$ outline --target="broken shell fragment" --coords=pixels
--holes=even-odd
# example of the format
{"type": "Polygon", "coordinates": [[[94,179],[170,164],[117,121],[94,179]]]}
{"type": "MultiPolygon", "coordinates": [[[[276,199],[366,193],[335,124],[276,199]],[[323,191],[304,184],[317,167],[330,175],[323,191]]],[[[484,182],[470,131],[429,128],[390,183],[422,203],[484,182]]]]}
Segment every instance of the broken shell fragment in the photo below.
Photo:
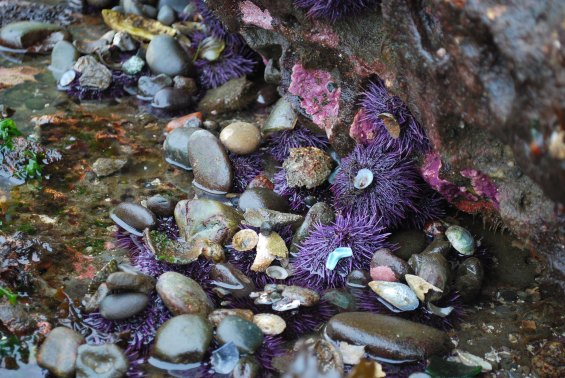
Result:
{"type": "Polygon", "coordinates": [[[359,363],[365,354],[365,346],[362,346],[350,344],[340,340],[339,345],[339,349],[342,355],[344,363],[350,365],[355,365],[359,363]]]}
{"type": "Polygon", "coordinates": [[[271,264],[275,259],[274,255],[270,253],[267,243],[267,237],[263,236],[264,235],[259,235],[259,241],[257,245],[257,253],[255,257],[254,261],[250,269],[256,272],[265,272],[266,270],[271,264]]]}
{"type": "Polygon", "coordinates": [[[328,255],[326,263],[326,269],[333,270],[341,259],[353,256],[352,248],[348,247],[338,247],[328,255]]]}
{"type": "Polygon", "coordinates": [[[383,123],[391,138],[396,139],[398,139],[401,131],[400,126],[396,118],[393,114],[389,113],[380,113],[378,116],[379,119],[383,121],[383,123]]]}
{"type": "Polygon", "coordinates": [[[386,305],[389,304],[394,307],[386,306],[394,312],[406,311],[411,311],[416,309],[419,305],[418,297],[416,295],[409,286],[398,282],[378,281],[372,281],[368,283],[370,287],[382,300],[382,303],[386,305]]]}
{"type": "Polygon", "coordinates": [[[254,230],[248,229],[244,229],[239,231],[233,236],[232,241],[232,247],[236,250],[242,252],[249,251],[256,247],[258,243],[259,239],[259,235],[254,230]]]}
{"type": "Polygon", "coordinates": [[[265,335],[279,335],[284,331],[286,327],[286,323],[283,318],[274,314],[262,313],[254,315],[253,319],[253,323],[257,325],[265,335]]]}
{"type": "Polygon", "coordinates": [[[406,274],[405,279],[410,288],[412,289],[420,301],[425,302],[425,297],[429,290],[432,290],[436,292],[442,293],[444,291],[439,288],[431,284],[422,278],[416,275],[406,274]]]}
{"type": "Polygon", "coordinates": [[[288,249],[285,242],[279,234],[275,232],[271,232],[266,236],[260,234],[258,238],[257,250],[265,248],[268,252],[268,253],[278,258],[283,259],[288,258],[288,249]]]}
{"type": "Polygon", "coordinates": [[[290,310],[298,308],[300,305],[300,301],[296,299],[295,300],[288,298],[284,298],[274,303],[273,302],[272,308],[273,310],[281,312],[290,310]]]}

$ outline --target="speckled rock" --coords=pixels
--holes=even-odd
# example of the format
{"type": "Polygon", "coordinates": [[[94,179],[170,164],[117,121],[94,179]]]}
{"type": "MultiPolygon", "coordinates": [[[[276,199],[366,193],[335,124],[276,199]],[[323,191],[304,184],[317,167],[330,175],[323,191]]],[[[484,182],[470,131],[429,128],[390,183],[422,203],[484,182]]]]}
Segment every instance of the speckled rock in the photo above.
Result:
{"type": "Polygon", "coordinates": [[[213,309],[213,305],[207,295],[196,281],[179,273],[173,272],[167,272],[160,275],[157,281],[156,290],[166,306],[174,315],[189,314],[194,314],[206,316],[213,309]]]}
{"type": "Polygon", "coordinates": [[[50,371],[55,377],[62,378],[69,378],[74,376],[76,367],[76,362],[79,346],[85,342],[84,338],[76,332],[66,327],[55,327],[49,334],[39,349],[37,360],[38,365],[50,371]]]}
{"type": "Polygon", "coordinates": [[[213,330],[212,325],[206,318],[200,315],[188,314],[173,317],[159,327],[155,339],[152,353],[154,357],[168,362],[177,363],[195,363],[201,361],[212,339],[212,334],[213,330]]]}
{"type": "Polygon", "coordinates": [[[220,140],[229,151],[239,155],[246,155],[256,151],[258,149],[261,142],[261,134],[258,127],[251,123],[238,121],[230,124],[223,129],[220,134],[220,140]]]}
{"type": "Polygon", "coordinates": [[[350,344],[359,345],[365,345],[368,353],[380,358],[400,361],[405,360],[419,360],[435,354],[442,354],[451,348],[450,341],[447,334],[434,328],[393,316],[389,316],[377,314],[360,312],[350,312],[336,315],[329,320],[325,328],[326,335],[335,341],[344,341],[350,344]]]}
{"type": "Polygon", "coordinates": [[[390,282],[402,281],[405,275],[411,271],[410,267],[406,261],[398,257],[387,248],[376,250],[370,262],[370,273],[373,280],[380,281],[392,281],[390,282]]]}
{"type": "Polygon", "coordinates": [[[124,202],[115,207],[110,213],[110,217],[114,222],[127,231],[138,236],[142,236],[142,231],[146,228],[153,229],[156,224],[156,218],[154,214],[146,208],[137,204],[124,202]]]}
{"type": "Polygon", "coordinates": [[[116,272],[109,275],[106,281],[106,284],[110,290],[127,291],[138,292],[148,294],[152,292],[155,286],[155,279],[151,276],[140,273],[136,274],[125,272],[116,272]]]}
{"type": "Polygon", "coordinates": [[[127,159],[111,158],[99,158],[93,163],[92,168],[93,170],[98,177],[103,177],[111,175],[116,172],[122,169],[127,163],[127,159]]]}
{"type": "Polygon", "coordinates": [[[332,160],[326,153],[319,149],[314,147],[305,147],[303,148],[291,148],[289,157],[283,163],[283,168],[285,169],[287,182],[289,187],[303,187],[311,189],[324,183],[330,174],[332,167],[332,160]]]}
{"type": "Polygon", "coordinates": [[[210,132],[202,129],[194,132],[188,140],[188,150],[189,160],[194,172],[194,180],[193,184],[198,187],[214,193],[225,193],[229,192],[232,186],[233,178],[233,169],[224,147],[216,136],[210,132]]]}

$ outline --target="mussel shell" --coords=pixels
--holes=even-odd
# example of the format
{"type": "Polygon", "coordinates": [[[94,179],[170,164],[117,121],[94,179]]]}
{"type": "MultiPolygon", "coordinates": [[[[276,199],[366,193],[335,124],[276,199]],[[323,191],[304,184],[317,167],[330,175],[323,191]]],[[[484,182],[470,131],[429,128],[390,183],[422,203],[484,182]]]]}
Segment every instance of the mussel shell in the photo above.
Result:
{"type": "Polygon", "coordinates": [[[283,280],[289,277],[289,273],[285,268],[278,266],[274,266],[274,265],[268,267],[265,272],[270,278],[278,279],[279,280],[283,280]]]}
{"type": "Polygon", "coordinates": [[[475,241],[471,233],[463,227],[455,225],[451,225],[445,232],[446,236],[451,244],[460,254],[469,256],[474,254],[475,249],[475,241]]]}

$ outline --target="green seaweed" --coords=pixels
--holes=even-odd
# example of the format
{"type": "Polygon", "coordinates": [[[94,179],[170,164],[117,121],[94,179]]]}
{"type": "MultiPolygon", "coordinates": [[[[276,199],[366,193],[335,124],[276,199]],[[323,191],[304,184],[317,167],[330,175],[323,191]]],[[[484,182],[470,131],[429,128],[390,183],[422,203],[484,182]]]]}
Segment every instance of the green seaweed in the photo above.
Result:
{"type": "Polygon", "coordinates": [[[6,297],[8,300],[10,304],[15,305],[17,302],[18,295],[7,288],[0,286],[0,297],[6,297]]]}

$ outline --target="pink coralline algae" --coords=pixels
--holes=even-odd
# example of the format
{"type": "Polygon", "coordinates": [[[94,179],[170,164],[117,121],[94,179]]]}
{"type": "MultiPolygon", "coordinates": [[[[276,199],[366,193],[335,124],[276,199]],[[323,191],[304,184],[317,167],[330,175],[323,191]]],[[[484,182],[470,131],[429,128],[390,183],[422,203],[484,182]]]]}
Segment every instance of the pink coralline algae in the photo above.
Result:
{"type": "Polygon", "coordinates": [[[439,177],[442,163],[440,155],[436,152],[431,152],[426,157],[421,169],[422,176],[427,183],[435,190],[441,194],[451,203],[455,202],[461,199],[471,201],[476,201],[479,199],[471,193],[464,187],[460,187],[449,181],[439,177]]]}
{"type": "Polygon", "coordinates": [[[299,97],[301,107],[311,116],[314,123],[326,131],[329,137],[331,128],[337,120],[339,109],[339,102],[341,93],[341,89],[337,86],[329,72],[318,70],[307,70],[300,64],[295,64],[292,69],[291,82],[289,89],[290,93],[299,97]]]}
{"type": "Polygon", "coordinates": [[[499,195],[497,186],[492,182],[488,176],[481,172],[473,169],[465,169],[459,172],[461,175],[471,180],[471,184],[476,194],[477,194],[491,201],[496,208],[499,209],[499,195]]]}
{"type": "Polygon", "coordinates": [[[350,135],[357,143],[366,145],[370,143],[376,136],[376,125],[371,121],[368,118],[364,109],[360,109],[356,114],[350,128],[350,135]]]}
{"type": "Polygon", "coordinates": [[[239,7],[243,17],[242,18],[243,22],[250,25],[254,25],[267,30],[273,30],[272,23],[273,19],[267,8],[263,11],[256,5],[252,1],[247,0],[240,3],[239,7]]]}
{"type": "Polygon", "coordinates": [[[459,186],[449,181],[439,177],[442,164],[441,158],[437,152],[432,152],[427,155],[422,166],[422,176],[428,184],[450,202],[456,206],[461,210],[474,213],[476,210],[494,208],[499,209],[499,195],[497,186],[491,180],[488,176],[481,172],[473,169],[465,169],[459,172],[462,176],[470,179],[472,188],[474,193],[470,192],[465,186],[459,186]],[[471,206],[472,203],[477,203],[482,206],[471,206]]]}

